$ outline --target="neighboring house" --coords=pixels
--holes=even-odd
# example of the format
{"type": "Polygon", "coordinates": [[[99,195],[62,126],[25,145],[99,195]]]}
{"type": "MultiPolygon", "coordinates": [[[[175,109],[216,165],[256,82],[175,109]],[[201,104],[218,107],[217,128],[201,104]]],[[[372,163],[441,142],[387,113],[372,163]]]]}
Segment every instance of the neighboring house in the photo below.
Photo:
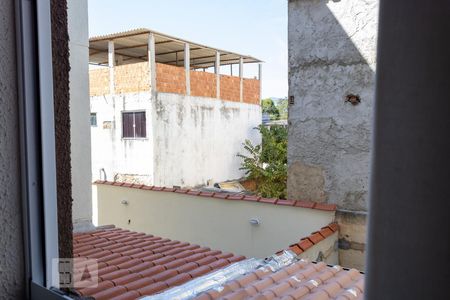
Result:
{"type": "Polygon", "coordinates": [[[247,138],[256,144],[260,142],[260,134],[254,128],[261,123],[260,91],[261,87],[260,79],[243,78],[244,63],[259,63],[259,76],[261,76],[261,61],[252,57],[221,50],[190,42],[146,29],[139,29],[130,31],[91,38],[89,43],[91,64],[103,66],[90,70],[91,127],[92,139],[92,169],[93,179],[116,180],[153,185],[190,187],[205,184],[209,181],[217,182],[243,177],[243,172],[239,170],[240,160],[236,155],[242,148],[242,144],[247,138]],[[239,64],[239,76],[222,75],[219,70],[221,66],[239,64]],[[215,72],[205,72],[213,67],[215,72]]]}
{"type": "Polygon", "coordinates": [[[340,226],[340,263],[344,265],[364,269],[365,244],[366,240],[366,219],[369,194],[370,153],[375,86],[376,45],[378,21],[378,0],[360,1],[356,0],[342,1],[306,1],[294,0],[289,2],[289,22],[288,26],[289,54],[289,119],[288,164],[288,197],[294,199],[308,199],[321,202],[335,203],[338,207],[337,219],[340,226]]]}
{"type": "Polygon", "coordinates": [[[99,284],[95,286],[95,277],[93,287],[78,288],[77,292],[83,296],[90,296],[97,300],[132,300],[147,296],[142,299],[196,299],[200,300],[225,299],[338,299],[345,300],[364,299],[364,275],[354,269],[349,270],[336,265],[328,265],[324,262],[311,262],[301,257],[336,235],[338,228],[336,224],[330,224],[319,231],[284,250],[263,259],[247,258],[243,256],[182,242],[108,226],[82,234],[74,234],[74,257],[80,259],[80,263],[75,263],[75,270],[85,271],[84,259],[98,259],[98,271],[91,275],[98,274],[99,284]]]}

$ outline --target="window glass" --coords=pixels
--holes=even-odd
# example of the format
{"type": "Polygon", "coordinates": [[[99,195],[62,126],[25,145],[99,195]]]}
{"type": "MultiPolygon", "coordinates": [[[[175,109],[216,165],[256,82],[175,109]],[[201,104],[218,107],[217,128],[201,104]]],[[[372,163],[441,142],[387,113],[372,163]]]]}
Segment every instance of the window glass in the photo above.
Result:
{"type": "Polygon", "coordinates": [[[125,138],[146,138],[146,119],[145,112],[122,112],[122,128],[123,132],[122,137],[125,138]]]}
{"type": "Polygon", "coordinates": [[[96,127],[97,125],[97,117],[96,113],[91,113],[90,116],[90,122],[91,126],[96,127]]]}

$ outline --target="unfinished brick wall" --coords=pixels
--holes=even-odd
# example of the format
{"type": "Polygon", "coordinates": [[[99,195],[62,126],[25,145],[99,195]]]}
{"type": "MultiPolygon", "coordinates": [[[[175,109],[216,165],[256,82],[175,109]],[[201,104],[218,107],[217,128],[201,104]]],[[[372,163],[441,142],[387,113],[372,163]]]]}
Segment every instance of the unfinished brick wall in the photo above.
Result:
{"type": "Polygon", "coordinates": [[[157,63],[156,66],[156,72],[157,92],[173,93],[184,94],[186,93],[186,82],[185,69],[182,67],[178,67],[165,64],[157,63]]]}
{"type": "Polygon", "coordinates": [[[256,79],[248,79],[244,78],[243,87],[243,95],[244,101],[245,103],[256,104],[260,104],[260,81],[256,79]]]}
{"type": "Polygon", "coordinates": [[[191,93],[192,96],[198,96],[205,97],[216,98],[216,74],[212,73],[197,71],[190,71],[190,75],[191,93]]]}
{"type": "Polygon", "coordinates": [[[226,100],[240,102],[240,78],[235,76],[223,75],[221,75],[220,80],[220,98],[224,100],[226,100]]]}
{"type": "Polygon", "coordinates": [[[142,62],[138,63],[117,66],[114,68],[115,94],[130,93],[142,91],[150,91],[150,70],[148,62],[142,62]]]}
{"type": "MultiPolygon", "coordinates": [[[[137,63],[118,66],[114,67],[115,94],[131,93],[150,90],[150,70],[148,62],[137,63]]],[[[160,63],[156,63],[156,83],[158,92],[169,93],[186,94],[186,86],[185,71],[184,67],[178,67],[160,63]]],[[[203,97],[216,98],[216,74],[212,73],[197,71],[190,71],[191,95],[203,97]]],[[[89,70],[90,96],[109,95],[109,68],[89,70]]],[[[240,102],[240,78],[236,76],[221,75],[220,86],[220,98],[224,100],[240,102]]],[[[260,104],[260,81],[256,79],[249,79],[243,78],[243,103],[260,104]]]]}
{"type": "Polygon", "coordinates": [[[89,73],[89,82],[90,96],[98,96],[102,95],[109,94],[109,69],[107,68],[101,68],[103,69],[98,69],[90,70],[89,73]]]}

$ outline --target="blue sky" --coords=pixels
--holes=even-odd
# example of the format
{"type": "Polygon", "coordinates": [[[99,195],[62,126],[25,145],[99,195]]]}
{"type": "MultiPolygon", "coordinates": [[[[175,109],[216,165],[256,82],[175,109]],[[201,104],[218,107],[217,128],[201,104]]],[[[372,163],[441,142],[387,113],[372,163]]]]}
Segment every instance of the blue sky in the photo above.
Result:
{"type": "MultiPolygon", "coordinates": [[[[210,46],[245,54],[251,55],[265,61],[263,68],[263,97],[286,97],[288,87],[287,78],[287,0],[125,0],[88,0],[89,6],[89,35],[93,36],[144,27],[210,46]]],[[[256,66],[246,67],[245,76],[254,77],[257,73],[256,66]]],[[[225,67],[224,72],[228,71],[230,67],[225,67]]],[[[237,74],[237,66],[233,70],[237,74]]]]}

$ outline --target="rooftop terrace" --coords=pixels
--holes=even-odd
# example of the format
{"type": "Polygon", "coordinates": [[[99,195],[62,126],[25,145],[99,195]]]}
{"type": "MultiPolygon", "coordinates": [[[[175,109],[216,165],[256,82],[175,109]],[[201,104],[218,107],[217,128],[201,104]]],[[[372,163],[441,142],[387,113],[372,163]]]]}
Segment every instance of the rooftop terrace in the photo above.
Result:
{"type": "Polygon", "coordinates": [[[90,64],[104,67],[90,70],[90,96],[146,91],[171,93],[214,98],[231,101],[259,104],[261,92],[261,61],[253,57],[206,46],[146,29],[138,29],[129,31],[90,38],[89,47],[90,64]],[[244,64],[258,63],[258,78],[243,78],[244,64]],[[220,66],[239,64],[239,76],[226,75],[220,74],[220,66]],[[209,68],[214,68],[214,73],[205,71],[209,68]]]}

